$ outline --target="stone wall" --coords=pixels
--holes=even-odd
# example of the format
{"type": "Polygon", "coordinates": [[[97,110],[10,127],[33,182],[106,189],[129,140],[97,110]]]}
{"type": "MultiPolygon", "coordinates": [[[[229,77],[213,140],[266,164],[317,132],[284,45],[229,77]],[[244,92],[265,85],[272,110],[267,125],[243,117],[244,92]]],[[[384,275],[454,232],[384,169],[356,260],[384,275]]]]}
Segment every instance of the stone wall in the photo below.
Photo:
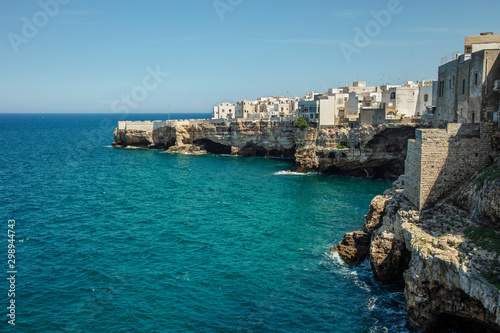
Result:
{"type": "Polygon", "coordinates": [[[422,132],[419,130],[416,131],[416,136],[419,139],[412,139],[408,140],[407,152],[407,156],[405,162],[405,171],[404,173],[407,179],[405,183],[405,195],[409,201],[413,203],[416,206],[420,208],[420,186],[421,172],[422,142],[421,138],[422,132]]]}
{"type": "Polygon", "coordinates": [[[360,123],[364,125],[376,125],[386,123],[386,113],[385,109],[380,109],[366,108],[360,110],[360,123]]]}
{"type": "Polygon", "coordinates": [[[167,125],[167,121],[119,121],[118,124],[118,129],[121,130],[129,130],[140,131],[151,132],[155,129],[167,125]]]}
{"type": "Polygon", "coordinates": [[[495,127],[494,123],[470,124],[448,123],[445,129],[417,129],[415,140],[409,140],[407,158],[405,165],[405,173],[406,177],[405,188],[406,197],[419,209],[425,209],[432,206],[442,199],[468,179],[474,172],[491,164],[489,153],[492,149],[492,136],[495,127]]]}

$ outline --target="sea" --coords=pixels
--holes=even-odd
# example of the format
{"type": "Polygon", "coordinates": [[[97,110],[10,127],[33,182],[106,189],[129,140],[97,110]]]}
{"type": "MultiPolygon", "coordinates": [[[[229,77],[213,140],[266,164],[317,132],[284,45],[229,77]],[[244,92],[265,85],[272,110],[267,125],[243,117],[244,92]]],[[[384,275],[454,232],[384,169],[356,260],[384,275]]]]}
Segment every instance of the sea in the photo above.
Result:
{"type": "Polygon", "coordinates": [[[338,243],[345,233],[362,227],[371,199],[391,186],[388,181],[312,173],[295,173],[293,160],[215,155],[166,154],[163,150],[112,148],[113,132],[119,120],[155,120],[209,118],[207,114],[0,114],[0,268],[0,332],[410,332],[402,287],[376,285],[368,261],[349,267],[329,249],[338,243]]]}

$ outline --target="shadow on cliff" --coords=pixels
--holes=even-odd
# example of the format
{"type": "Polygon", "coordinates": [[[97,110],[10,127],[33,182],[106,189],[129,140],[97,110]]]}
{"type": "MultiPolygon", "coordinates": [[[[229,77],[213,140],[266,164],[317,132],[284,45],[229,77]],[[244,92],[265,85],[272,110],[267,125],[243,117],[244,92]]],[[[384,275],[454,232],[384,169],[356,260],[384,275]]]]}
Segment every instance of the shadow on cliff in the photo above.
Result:
{"type": "Polygon", "coordinates": [[[395,128],[388,128],[376,134],[367,142],[358,141],[357,137],[353,136],[349,142],[342,142],[341,145],[347,147],[348,149],[333,151],[318,151],[317,155],[320,160],[320,171],[325,173],[340,174],[352,176],[365,176],[382,179],[391,179],[393,180],[404,173],[404,164],[407,152],[408,140],[415,138],[415,126],[407,126],[395,128]]]}
{"type": "Polygon", "coordinates": [[[455,135],[451,135],[446,142],[432,142],[432,138],[428,139],[431,143],[423,148],[421,172],[421,209],[425,210],[430,208],[459,188],[464,182],[469,181],[473,174],[478,170],[493,164],[494,160],[489,154],[493,149],[492,140],[493,124],[489,123],[483,124],[461,124],[455,135]],[[440,152],[444,149],[448,151],[447,156],[442,156],[440,152]],[[436,179],[430,182],[427,179],[436,179]]]}
{"type": "MultiPolygon", "coordinates": [[[[483,123],[479,124],[448,124],[445,130],[435,134],[431,132],[427,135],[422,134],[421,174],[420,195],[419,201],[421,208],[420,223],[431,225],[433,216],[434,208],[444,200],[449,204],[458,204],[452,201],[454,194],[464,183],[469,182],[476,171],[493,164],[493,158],[488,154],[494,150],[492,136],[494,125],[490,123],[483,123]],[[450,136],[445,138],[444,133],[450,136]]],[[[499,332],[499,328],[495,324],[495,315],[486,310],[483,304],[458,288],[447,286],[446,281],[440,282],[422,281],[423,287],[432,296],[419,307],[430,308],[426,325],[430,327],[429,332],[499,332]],[[462,305],[458,308],[456,304],[462,305]]],[[[473,219],[472,214],[469,219],[473,219]]]]}

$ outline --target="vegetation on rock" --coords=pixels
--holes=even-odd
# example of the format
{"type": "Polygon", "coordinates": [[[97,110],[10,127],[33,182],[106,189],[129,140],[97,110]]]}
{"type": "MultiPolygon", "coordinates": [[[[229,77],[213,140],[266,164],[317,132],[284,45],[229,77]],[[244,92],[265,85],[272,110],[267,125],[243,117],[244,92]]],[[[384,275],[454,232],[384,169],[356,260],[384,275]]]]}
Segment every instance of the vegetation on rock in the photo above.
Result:
{"type": "Polygon", "coordinates": [[[304,129],[309,127],[307,119],[303,117],[298,117],[293,123],[293,127],[301,129],[304,129]]]}

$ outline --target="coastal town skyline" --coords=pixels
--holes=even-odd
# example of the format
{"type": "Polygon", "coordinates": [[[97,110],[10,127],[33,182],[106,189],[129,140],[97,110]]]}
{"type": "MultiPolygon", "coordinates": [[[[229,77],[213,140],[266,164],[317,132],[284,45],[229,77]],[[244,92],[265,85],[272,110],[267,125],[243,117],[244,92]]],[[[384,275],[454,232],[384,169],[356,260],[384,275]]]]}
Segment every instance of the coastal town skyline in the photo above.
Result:
{"type": "Polygon", "coordinates": [[[498,32],[493,16],[500,8],[499,4],[491,3],[491,10],[484,12],[481,7],[467,7],[467,12],[458,4],[401,1],[361,2],[353,4],[324,1],[307,2],[295,1],[266,3],[259,1],[242,1],[164,2],[154,1],[144,4],[123,3],[119,6],[95,1],[44,0],[5,4],[0,31],[2,35],[0,59],[5,63],[0,81],[2,103],[0,113],[20,113],[75,112],[104,113],[119,112],[125,108],[132,113],[166,112],[179,113],[210,113],[212,105],[267,96],[301,97],[312,91],[321,92],[357,81],[366,81],[368,85],[401,84],[407,81],[436,80],[441,58],[460,50],[455,46],[463,44],[463,36],[489,31],[498,32]],[[482,20],[464,20],[481,15],[482,20]]]}

